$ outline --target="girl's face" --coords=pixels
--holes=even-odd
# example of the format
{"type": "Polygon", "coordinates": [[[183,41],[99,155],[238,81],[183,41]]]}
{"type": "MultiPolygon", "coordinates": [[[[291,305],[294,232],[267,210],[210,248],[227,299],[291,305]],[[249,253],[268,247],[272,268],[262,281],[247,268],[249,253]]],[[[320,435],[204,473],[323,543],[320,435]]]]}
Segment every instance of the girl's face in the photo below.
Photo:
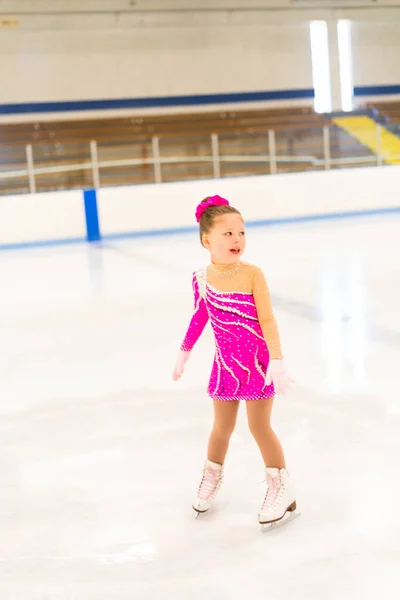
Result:
{"type": "Polygon", "coordinates": [[[203,244],[210,252],[212,262],[219,264],[229,264],[238,261],[244,251],[246,243],[245,236],[244,223],[242,217],[235,213],[229,213],[215,219],[214,225],[211,231],[203,236],[203,244]]]}

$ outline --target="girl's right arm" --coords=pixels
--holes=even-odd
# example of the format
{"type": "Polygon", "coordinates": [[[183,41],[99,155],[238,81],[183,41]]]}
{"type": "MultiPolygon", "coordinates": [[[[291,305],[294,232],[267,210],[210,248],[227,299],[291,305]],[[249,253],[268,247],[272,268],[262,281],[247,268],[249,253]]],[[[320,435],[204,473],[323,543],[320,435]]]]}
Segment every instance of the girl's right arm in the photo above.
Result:
{"type": "Polygon", "coordinates": [[[205,301],[200,293],[198,281],[196,276],[194,273],[192,283],[194,298],[194,313],[192,317],[187,331],[181,346],[181,351],[191,351],[204,329],[209,317],[205,301]]]}
{"type": "Polygon", "coordinates": [[[172,375],[174,381],[178,380],[182,374],[186,363],[194,346],[204,329],[209,317],[205,301],[200,293],[198,281],[196,276],[194,273],[192,284],[194,296],[194,313],[192,317],[184,339],[181,345],[180,351],[172,375]]]}

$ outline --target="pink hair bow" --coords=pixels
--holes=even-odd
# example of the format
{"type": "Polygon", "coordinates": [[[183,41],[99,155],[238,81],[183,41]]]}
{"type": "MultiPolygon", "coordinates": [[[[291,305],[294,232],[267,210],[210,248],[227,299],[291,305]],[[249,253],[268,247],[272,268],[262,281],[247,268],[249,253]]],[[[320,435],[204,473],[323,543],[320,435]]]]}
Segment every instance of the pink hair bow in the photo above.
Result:
{"type": "Polygon", "coordinates": [[[197,222],[199,222],[201,217],[203,213],[207,208],[211,206],[224,205],[229,205],[229,201],[225,199],[218,195],[214,195],[216,196],[209,197],[206,202],[201,202],[197,207],[195,215],[196,217],[197,222]]]}

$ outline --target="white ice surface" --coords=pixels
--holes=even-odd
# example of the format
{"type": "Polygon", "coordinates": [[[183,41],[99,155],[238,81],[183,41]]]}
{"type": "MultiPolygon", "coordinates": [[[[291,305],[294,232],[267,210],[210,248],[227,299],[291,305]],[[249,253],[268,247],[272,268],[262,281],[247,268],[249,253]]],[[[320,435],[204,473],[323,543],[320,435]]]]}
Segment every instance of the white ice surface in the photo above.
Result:
{"type": "Polygon", "coordinates": [[[363,600],[400,597],[400,395],[400,217],[383,218],[248,229],[248,249],[244,258],[263,267],[271,290],[288,368],[298,383],[288,398],[277,398],[272,421],[284,444],[289,470],[296,483],[301,518],[265,536],[260,532],[256,516],[264,494],[262,461],[247,428],[243,405],[226,463],[226,477],[214,511],[195,521],[190,503],[202,468],[213,409],[205,393],[213,352],[209,328],[194,351],[183,379],[176,385],[170,379],[173,362],[192,311],[191,272],[208,261],[194,235],[106,243],[102,245],[0,253],[0,600],[238,600],[247,599],[296,600],[363,600]]]}

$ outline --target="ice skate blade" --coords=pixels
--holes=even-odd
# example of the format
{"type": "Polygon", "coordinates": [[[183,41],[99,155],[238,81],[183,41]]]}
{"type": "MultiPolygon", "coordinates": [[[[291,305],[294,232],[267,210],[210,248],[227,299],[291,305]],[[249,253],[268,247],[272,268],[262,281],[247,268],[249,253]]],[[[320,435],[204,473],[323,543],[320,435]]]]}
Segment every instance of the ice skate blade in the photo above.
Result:
{"type": "Polygon", "coordinates": [[[266,533],[270,532],[285,525],[301,516],[301,513],[297,512],[286,513],[283,518],[277,521],[269,523],[260,524],[261,532],[266,533]]]}

